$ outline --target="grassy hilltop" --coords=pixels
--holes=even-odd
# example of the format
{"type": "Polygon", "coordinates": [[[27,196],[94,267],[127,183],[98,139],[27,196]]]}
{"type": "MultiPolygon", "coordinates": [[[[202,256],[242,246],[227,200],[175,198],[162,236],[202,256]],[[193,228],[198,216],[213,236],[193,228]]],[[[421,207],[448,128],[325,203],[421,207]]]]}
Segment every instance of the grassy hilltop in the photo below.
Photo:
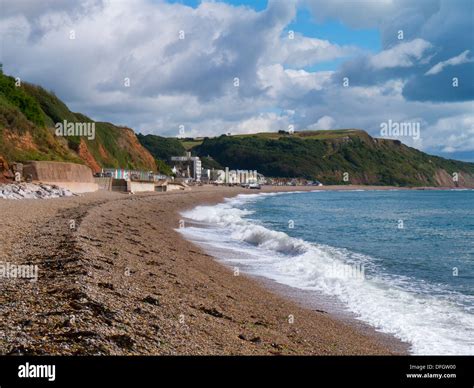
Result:
{"type": "Polygon", "coordinates": [[[452,173],[460,173],[460,184],[474,185],[474,164],[446,159],[426,154],[416,149],[407,146],[396,140],[373,138],[364,131],[353,129],[340,129],[342,130],[306,131],[291,133],[262,133],[250,135],[223,136],[205,139],[193,149],[196,154],[211,157],[220,164],[234,168],[257,169],[265,175],[276,177],[303,177],[309,179],[317,179],[328,184],[345,184],[343,183],[405,186],[453,186],[452,173]],[[343,172],[349,172],[350,182],[343,182],[343,172]]]}

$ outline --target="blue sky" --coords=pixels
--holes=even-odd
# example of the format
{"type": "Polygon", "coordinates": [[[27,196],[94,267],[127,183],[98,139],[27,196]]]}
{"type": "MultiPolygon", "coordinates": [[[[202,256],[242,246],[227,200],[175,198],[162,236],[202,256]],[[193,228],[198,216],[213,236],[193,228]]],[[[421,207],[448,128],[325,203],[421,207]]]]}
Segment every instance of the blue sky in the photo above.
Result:
{"type": "MultiPolygon", "coordinates": [[[[225,1],[225,3],[236,6],[247,6],[252,8],[257,11],[261,11],[267,8],[268,0],[231,0],[229,1],[225,1]]],[[[191,7],[196,8],[201,4],[202,0],[165,0],[169,3],[176,3],[186,5],[191,7]]]]}
{"type": "Polygon", "coordinates": [[[306,36],[315,38],[324,39],[343,45],[355,45],[374,52],[381,50],[380,35],[379,31],[375,28],[366,29],[362,28],[351,28],[339,21],[334,19],[322,22],[317,22],[312,16],[308,9],[299,9],[295,21],[288,25],[287,30],[293,30],[301,33],[306,36]]]}
{"type": "MultiPolygon", "coordinates": [[[[294,31],[310,37],[327,40],[342,45],[351,45],[356,46],[374,53],[380,51],[381,47],[380,40],[380,34],[378,30],[374,28],[369,29],[357,28],[350,28],[339,21],[334,19],[321,22],[317,22],[312,16],[308,9],[299,9],[293,22],[288,25],[286,32],[290,31],[294,31]]],[[[311,66],[306,66],[305,70],[310,71],[335,70],[343,63],[344,58],[338,59],[321,63],[311,66]]]]}
{"type": "Polygon", "coordinates": [[[390,137],[421,150],[450,158],[474,161],[474,2],[470,0],[401,0],[383,1],[361,0],[236,0],[222,1],[170,0],[42,0],[3,0],[4,7],[0,19],[0,34],[3,38],[0,55],[5,72],[51,89],[72,108],[96,119],[129,126],[139,132],[175,136],[183,125],[187,136],[212,136],[224,133],[251,133],[265,131],[316,129],[361,128],[376,137],[390,137]],[[420,126],[421,138],[403,134],[384,134],[380,128],[389,121],[420,126]],[[69,39],[70,30],[75,30],[76,40],[69,39]],[[289,31],[295,31],[294,39],[289,39],[289,31]],[[130,79],[129,86],[124,87],[124,78],[130,79]]]}

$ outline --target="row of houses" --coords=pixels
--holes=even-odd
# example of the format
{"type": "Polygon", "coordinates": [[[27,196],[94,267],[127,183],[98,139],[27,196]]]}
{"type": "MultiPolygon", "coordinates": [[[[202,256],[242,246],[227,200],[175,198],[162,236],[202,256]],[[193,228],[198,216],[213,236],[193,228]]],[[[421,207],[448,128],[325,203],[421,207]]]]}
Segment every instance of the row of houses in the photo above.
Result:
{"type": "Polygon", "coordinates": [[[170,158],[173,165],[172,170],[178,180],[189,182],[210,183],[218,184],[241,185],[265,184],[265,177],[257,172],[257,170],[230,170],[227,166],[225,170],[219,169],[206,169],[202,168],[202,163],[199,157],[191,156],[191,152],[187,152],[185,156],[174,156],[170,158]]]}
{"type": "Polygon", "coordinates": [[[95,174],[96,181],[102,189],[106,189],[116,191],[163,191],[183,187],[181,185],[200,183],[231,185],[260,185],[268,183],[265,177],[256,170],[244,170],[242,169],[232,170],[227,167],[224,169],[206,169],[202,168],[202,163],[199,157],[193,156],[188,152],[183,156],[174,156],[170,158],[172,166],[173,177],[155,173],[151,171],[132,170],[119,168],[103,168],[100,172],[95,174]]]}
{"type": "Polygon", "coordinates": [[[110,177],[116,179],[122,179],[127,180],[156,182],[168,178],[166,175],[154,173],[153,171],[130,170],[126,169],[118,168],[103,168],[100,173],[94,174],[98,177],[110,177]]]}
{"type": "MultiPolygon", "coordinates": [[[[142,171],[134,170],[105,168],[97,175],[101,177],[113,178],[116,186],[125,186],[127,182],[140,182],[144,188],[147,182],[155,183],[155,188],[161,185],[168,184],[191,184],[200,183],[230,185],[262,185],[266,184],[278,186],[306,186],[310,185],[319,186],[323,184],[316,180],[307,180],[303,178],[267,178],[256,170],[232,169],[206,169],[202,168],[202,163],[199,157],[191,155],[190,151],[183,156],[175,156],[171,157],[172,171],[175,177],[170,177],[162,174],[158,174],[151,171],[142,171]]],[[[137,184],[132,184],[135,186],[140,186],[137,184]]]]}

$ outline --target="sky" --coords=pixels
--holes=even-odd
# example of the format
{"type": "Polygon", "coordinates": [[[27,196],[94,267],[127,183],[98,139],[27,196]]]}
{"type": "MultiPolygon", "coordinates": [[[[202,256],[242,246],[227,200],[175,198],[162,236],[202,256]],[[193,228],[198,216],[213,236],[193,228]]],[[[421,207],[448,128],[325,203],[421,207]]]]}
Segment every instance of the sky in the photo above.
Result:
{"type": "Polygon", "coordinates": [[[373,136],[394,138],[426,152],[454,159],[474,161],[474,2],[470,0],[249,0],[215,1],[183,0],[0,0],[0,59],[5,73],[51,90],[74,111],[83,113],[96,120],[127,126],[139,133],[189,137],[285,130],[355,128],[364,129],[373,136]],[[396,127],[406,129],[397,134],[396,127]]]}

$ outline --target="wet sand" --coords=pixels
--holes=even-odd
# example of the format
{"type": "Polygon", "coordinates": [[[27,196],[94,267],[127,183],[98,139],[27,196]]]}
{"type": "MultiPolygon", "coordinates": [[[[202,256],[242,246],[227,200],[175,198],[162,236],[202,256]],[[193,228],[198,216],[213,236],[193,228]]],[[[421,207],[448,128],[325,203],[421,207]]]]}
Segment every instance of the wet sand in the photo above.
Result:
{"type": "MultiPolygon", "coordinates": [[[[364,325],[341,319],[318,308],[318,301],[303,305],[304,301],[291,295],[291,290],[243,275],[235,276],[232,270],[222,265],[198,247],[183,239],[175,229],[179,227],[180,211],[202,204],[213,204],[240,193],[255,193],[260,191],[237,188],[202,186],[186,191],[130,195],[106,192],[99,192],[78,197],[49,200],[0,200],[0,261],[19,264],[35,264],[39,266],[39,278],[36,283],[23,279],[0,279],[0,354],[161,355],[249,355],[290,354],[304,355],[399,354],[407,352],[407,346],[394,338],[380,334],[364,325]]],[[[314,190],[318,187],[265,187],[262,191],[314,190]]],[[[359,189],[345,185],[344,189],[359,189]]]]}

